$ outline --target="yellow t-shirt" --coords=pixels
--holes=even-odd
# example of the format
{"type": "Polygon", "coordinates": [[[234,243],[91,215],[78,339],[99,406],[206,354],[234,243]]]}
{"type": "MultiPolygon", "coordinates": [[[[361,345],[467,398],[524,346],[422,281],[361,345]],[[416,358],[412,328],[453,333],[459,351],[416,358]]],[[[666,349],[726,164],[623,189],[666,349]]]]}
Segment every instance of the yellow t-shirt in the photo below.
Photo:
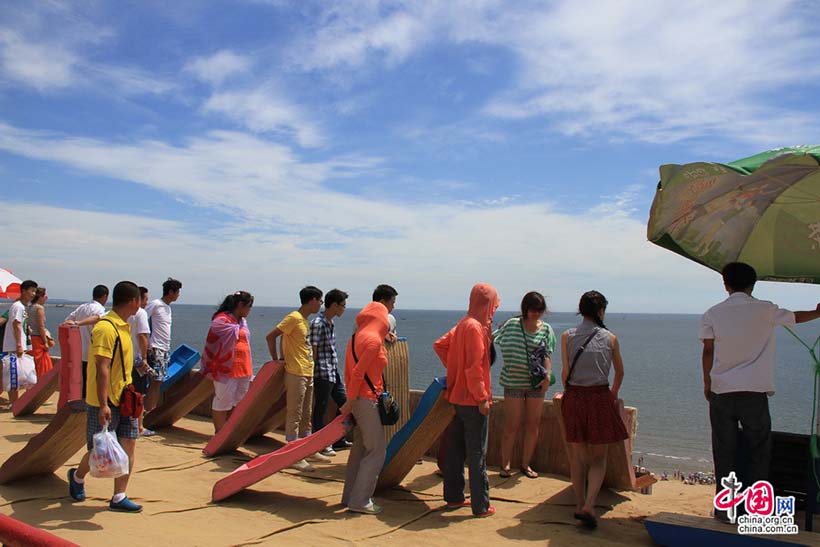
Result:
{"type": "Polygon", "coordinates": [[[299,376],[312,377],[314,368],[311,348],[308,341],[309,325],[307,319],[297,310],[287,315],[276,327],[283,332],[282,339],[282,350],[285,361],[285,371],[291,374],[299,376]]]}
{"type": "Polygon", "coordinates": [[[108,399],[115,405],[119,405],[119,400],[123,390],[130,383],[133,365],[133,348],[129,324],[112,310],[107,314],[94,327],[91,333],[91,344],[89,350],[86,388],[86,401],[90,406],[101,407],[97,392],[97,375],[96,356],[112,359],[109,369],[109,390],[108,399]],[[113,354],[117,337],[119,337],[119,346],[116,352],[116,358],[113,354]]]}

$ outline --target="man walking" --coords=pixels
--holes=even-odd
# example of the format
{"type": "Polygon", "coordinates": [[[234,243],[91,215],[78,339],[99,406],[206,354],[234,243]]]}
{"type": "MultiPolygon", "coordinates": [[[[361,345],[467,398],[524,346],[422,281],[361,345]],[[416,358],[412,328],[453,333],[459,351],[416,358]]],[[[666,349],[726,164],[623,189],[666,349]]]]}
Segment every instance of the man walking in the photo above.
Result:
{"type": "MultiPolygon", "coordinates": [[[[130,382],[134,360],[130,330],[127,320],[138,310],[140,303],[140,294],[137,285],[128,281],[122,281],[115,285],[113,293],[113,308],[93,329],[91,337],[92,344],[88,356],[88,371],[86,396],[87,416],[86,442],[89,451],[93,448],[93,435],[106,428],[116,434],[119,442],[129,458],[129,473],[114,479],[114,494],[109,503],[109,508],[114,511],[137,513],[143,508],[127,498],[126,489],[134,464],[136,439],[140,435],[137,416],[123,416],[121,410],[121,399],[123,391],[130,382]]],[[[69,494],[76,501],[85,501],[85,479],[90,469],[89,462],[90,451],[86,452],[77,468],[68,470],[69,494]]]]}
{"type": "MultiPolygon", "coordinates": [[[[724,286],[729,295],[727,299],[707,310],[702,317],[699,336],[703,344],[702,359],[704,395],[709,404],[717,492],[722,489],[721,482],[731,471],[736,471],[738,435],[744,439],[747,451],[744,457],[746,472],[740,481],[746,486],[768,478],[771,449],[771,420],[769,412],[768,397],[774,394],[775,326],[791,326],[820,317],[820,303],[814,311],[793,312],[780,308],[772,302],[758,300],[751,295],[757,279],[755,269],[746,263],[734,262],[726,265],[722,271],[724,286]]],[[[715,510],[715,519],[729,522],[726,512],[715,510]]]]}
{"type": "MultiPolygon", "coordinates": [[[[334,319],[343,315],[345,311],[348,294],[338,289],[333,289],[326,294],[324,300],[324,312],[320,312],[310,323],[310,343],[313,351],[314,361],[314,396],[312,426],[314,432],[324,428],[328,402],[331,397],[337,405],[337,409],[343,407],[347,400],[344,384],[339,374],[335,332],[334,319]]],[[[347,440],[342,439],[333,446],[329,446],[319,453],[328,456],[336,456],[335,448],[348,448],[347,440]]]]}

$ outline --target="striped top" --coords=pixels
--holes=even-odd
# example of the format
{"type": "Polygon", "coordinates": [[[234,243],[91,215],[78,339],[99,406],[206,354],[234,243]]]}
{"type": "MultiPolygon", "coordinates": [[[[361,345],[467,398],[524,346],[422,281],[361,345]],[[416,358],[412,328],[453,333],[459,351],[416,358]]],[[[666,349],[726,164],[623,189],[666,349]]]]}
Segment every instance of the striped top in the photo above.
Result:
{"type": "Polygon", "coordinates": [[[503,359],[503,365],[500,378],[500,382],[503,387],[511,389],[532,389],[530,377],[530,364],[527,352],[527,345],[531,354],[540,343],[545,342],[548,357],[552,355],[557,341],[553,330],[550,325],[542,321],[537,332],[533,334],[526,332],[526,342],[522,330],[520,317],[513,317],[506,322],[497,330],[493,334],[495,346],[499,349],[503,359]]]}

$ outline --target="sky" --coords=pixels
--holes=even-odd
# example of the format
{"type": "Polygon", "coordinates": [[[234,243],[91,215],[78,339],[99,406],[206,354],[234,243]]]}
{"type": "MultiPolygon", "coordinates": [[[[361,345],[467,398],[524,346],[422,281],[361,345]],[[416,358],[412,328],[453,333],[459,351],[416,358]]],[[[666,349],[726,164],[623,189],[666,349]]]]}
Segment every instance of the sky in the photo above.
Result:
{"type": "MultiPolygon", "coordinates": [[[[86,299],[94,284],[133,280],[157,293],[168,275],[184,282],[180,303],[213,304],[237,289],[252,291],[259,305],[296,305],[301,286],[346,289],[352,305],[364,305],[376,284],[389,283],[399,291],[398,308],[465,309],[471,285],[487,281],[498,289],[504,309],[515,309],[527,290],[541,291],[554,311],[574,311],[584,290],[599,289],[618,312],[699,313],[725,296],[719,275],[646,241],[646,224],[661,164],[734,160],[785,145],[817,144],[820,126],[819,34],[814,30],[814,1],[747,2],[432,0],[279,1],[9,1],[0,12],[0,266],[45,285],[53,298],[86,299]]],[[[820,296],[815,286],[760,283],[755,294],[795,309],[813,309],[820,296]]]]}

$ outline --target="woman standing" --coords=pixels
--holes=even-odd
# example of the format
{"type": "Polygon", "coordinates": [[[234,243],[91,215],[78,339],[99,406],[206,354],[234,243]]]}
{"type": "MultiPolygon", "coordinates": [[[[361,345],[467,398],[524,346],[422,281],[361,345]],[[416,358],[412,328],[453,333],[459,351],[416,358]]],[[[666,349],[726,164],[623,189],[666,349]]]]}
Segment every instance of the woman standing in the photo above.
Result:
{"type": "Polygon", "coordinates": [[[388,309],[382,302],[371,302],[356,316],[356,330],[348,345],[345,363],[345,382],[349,400],[340,408],[341,415],[352,413],[356,421],[353,445],[348,459],[347,470],[341,503],[354,513],[377,514],[383,510],[373,502],[372,497],[384,461],[386,450],[383,428],[377,406],[377,401],[383,390],[383,373],[387,363],[387,356],[383,341],[389,332],[388,309]]]}
{"type": "Polygon", "coordinates": [[[30,353],[34,359],[36,372],[38,380],[44,376],[53,366],[52,360],[49,354],[49,349],[56,344],[46,326],[46,322],[45,305],[48,299],[47,293],[45,287],[38,287],[32,300],[27,309],[28,321],[32,348],[30,353]]]}
{"type": "Polygon", "coordinates": [[[493,333],[494,341],[501,352],[503,360],[500,382],[504,389],[505,425],[501,448],[501,477],[512,476],[511,465],[512,450],[520,427],[524,423],[524,431],[521,470],[524,475],[530,478],[537,478],[537,474],[530,465],[538,438],[545,394],[549,387],[551,374],[551,357],[557,340],[550,325],[541,320],[546,310],[545,298],[538,292],[533,291],[525,294],[521,302],[521,315],[510,319],[493,333]],[[544,357],[543,365],[546,370],[546,378],[536,385],[532,384],[531,368],[533,355],[539,348],[544,357]]]}
{"type": "Polygon", "coordinates": [[[625,440],[628,435],[619,413],[618,393],[625,375],[617,337],[607,330],[603,321],[608,303],[605,297],[597,291],[589,291],[580,297],[579,312],[583,319],[577,327],[569,329],[562,334],[561,341],[563,371],[562,379],[565,389],[561,409],[570,456],[571,479],[576,499],[576,511],[574,516],[590,528],[598,526],[594,506],[606,472],[607,444],[625,440]],[[609,388],[609,374],[612,367],[615,371],[613,385],[609,388]]]}
{"type": "Polygon", "coordinates": [[[434,349],[447,370],[447,399],[455,408],[455,416],[447,431],[447,450],[442,470],[444,475],[444,498],[448,508],[453,509],[470,505],[474,516],[485,517],[495,514],[495,508],[490,505],[489,486],[486,470],[486,455],[490,406],[492,399],[490,371],[490,339],[492,318],[500,303],[496,290],[491,285],[479,283],[471,289],[468,313],[456,326],[434,343],[434,349]],[[464,495],[464,462],[468,464],[471,500],[466,502],[464,495]]]}
{"type": "Polygon", "coordinates": [[[246,319],[253,305],[253,295],[244,291],[238,291],[226,297],[213,316],[202,357],[203,371],[213,379],[215,393],[212,404],[212,412],[215,432],[219,432],[229,417],[231,412],[242,399],[248,391],[252,374],[252,360],[249,331],[246,319]]]}

